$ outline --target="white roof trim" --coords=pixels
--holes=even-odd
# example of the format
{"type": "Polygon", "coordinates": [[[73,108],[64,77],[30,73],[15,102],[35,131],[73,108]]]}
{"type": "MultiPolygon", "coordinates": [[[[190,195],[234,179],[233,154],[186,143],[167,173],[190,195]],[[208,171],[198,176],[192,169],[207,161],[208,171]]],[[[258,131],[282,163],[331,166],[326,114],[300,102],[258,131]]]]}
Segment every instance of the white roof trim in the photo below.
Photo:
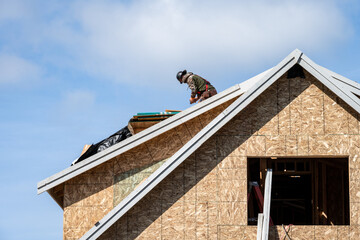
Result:
{"type": "Polygon", "coordinates": [[[358,95],[360,95],[360,84],[349,79],[328,69],[319,65],[316,65],[319,67],[325,72],[339,84],[343,86],[343,88],[348,88],[348,91],[350,91],[358,95]]]}
{"type": "Polygon", "coordinates": [[[320,67],[310,59],[307,56],[303,55],[299,62],[300,65],[327,87],[355,110],[360,113],[360,105],[359,98],[354,95],[353,93],[356,83],[351,80],[351,84],[338,81],[329,74],[329,71],[327,71],[323,68],[320,67]]]}
{"type": "Polygon", "coordinates": [[[38,194],[46,191],[50,189],[103,163],[145,142],[169,130],[174,128],[191,119],[213,108],[214,108],[231,99],[239,96],[245,92],[249,87],[255,83],[271,70],[270,69],[242,83],[225,90],[216,95],[181,112],[139,133],[112,146],[107,149],[92,156],[58,173],[39,182],[37,186],[37,190],[38,194]]]}
{"type": "Polygon", "coordinates": [[[303,53],[296,49],[288,56],[269,72],[259,81],[254,85],[245,93],[241,96],[204,128],[179,150],[132,192],[124,199],[102,219],[84,235],[81,239],[84,240],[96,239],[118,220],[122,216],[168,175],[206,141],[237,114],[242,110],[280,77],[299,61],[303,53]]]}

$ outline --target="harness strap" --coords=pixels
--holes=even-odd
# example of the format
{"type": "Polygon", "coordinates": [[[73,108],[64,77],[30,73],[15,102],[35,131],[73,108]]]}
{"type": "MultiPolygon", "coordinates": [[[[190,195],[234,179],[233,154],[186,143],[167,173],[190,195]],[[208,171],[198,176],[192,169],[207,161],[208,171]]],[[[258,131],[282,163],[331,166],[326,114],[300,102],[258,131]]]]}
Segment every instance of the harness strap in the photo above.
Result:
{"type": "MultiPolygon", "coordinates": [[[[206,79],[202,78],[206,82],[206,90],[205,91],[208,91],[208,85],[212,84],[208,81],[206,79]]],[[[203,93],[199,91],[197,92],[198,95],[201,95],[203,93]]],[[[204,91],[203,92],[204,92],[204,91]]]]}

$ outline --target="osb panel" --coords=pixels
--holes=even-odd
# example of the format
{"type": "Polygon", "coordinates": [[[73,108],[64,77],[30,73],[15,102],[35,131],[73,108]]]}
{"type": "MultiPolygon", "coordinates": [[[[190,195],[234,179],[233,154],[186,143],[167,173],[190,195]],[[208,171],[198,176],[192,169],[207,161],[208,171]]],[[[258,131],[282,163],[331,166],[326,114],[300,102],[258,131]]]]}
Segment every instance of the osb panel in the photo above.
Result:
{"type": "Polygon", "coordinates": [[[116,230],[115,237],[112,239],[129,239],[127,238],[128,234],[128,227],[127,214],[126,214],[121,218],[114,224],[116,228],[116,230]]]}
{"type": "Polygon", "coordinates": [[[162,204],[162,208],[167,210],[161,215],[162,221],[162,230],[161,228],[163,240],[164,239],[183,239],[184,237],[184,203],[183,201],[179,201],[173,204],[163,203],[162,204]]]}
{"type": "Polygon", "coordinates": [[[323,95],[324,85],[309,73],[306,73],[306,78],[301,81],[302,88],[304,89],[303,93],[306,95],[321,96],[323,95]]]}
{"type": "Polygon", "coordinates": [[[329,90],[325,90],[326,94],[324,94],[324,98],[325,118],[325,133],[328,134],[347,134],[349,129],[349,121],[348,123],[349,118],[349,114],[344,108],[344,103],[333,93],[329,90]],[[339,122],[338,119],[342,119],[339,122]]]}
{"type": "Polygon", "coordinates": [[[192,139],[192,135],[191,135],[190,131],[185,124],[182,124],[180,125],[173,130],[178,133],[178,136],[180,140],[182,143],[182,145],[185,145],[188,141],[192,139]]]}
{"type": "Polygon", "coordinates": [[[226,124],[225,125],[221,130],[219,130],[217,134],[220,135],[251,135],[253,131],[252,129],[254,124],[255,123],[251,121],[249,109],[245,108],[242,112],[241,118],[237,119],[233,119],[226,124]]]}
{"type": "Polygon", "coordinates": [[[206,176],[200,180],[198,182],[196,186],[196,200],[200,202],[204,202],[216,200],[217,198],[217,180],[216,175],[208,175],[206,176]]]}
{"type": "Polygon", "coordinates": [[[350,225],[360,225],[360,203],[358,202],[350,202],[350,225]]]}
{"type": "MultiPolygon", "coordinates": [[[[132,208],[131,208],[127,214],[127,229],[128,239],[146,239],[145,235],[146,236],[161,236],[161,205],[157,202],[147,201],[149,200],[145,198],[132,208]]],[[[123,221],[125,220],[119,219],[123,221]]]]}
{"type": "Polygon", "coordinates": [[[163,202],[170,203],[175,202],[184,195],[184,190],[183,173],[184,173],[183,169],[183,165],[181,165],[176,169],[168,176],[167,181],[162,181],[159,185],[160,188],[162,192],[161,193],[161,201],[163,202]]]}
{"type": "Polygon", "coordinates": [[[246,208],[247,206],[246,202],[219,202],[218,215],[219,213],[219,224],[222,225],[246,225],[247,223],[247,215],[244,213],[248,212],[246,208]]]}
{"type": "Polygon", "coordinates": [[[99,185],[95,185],[94,188],[94,192],[96,192],[89,197],[90,198],[85,199],[84,205],[87,206],[97,206],[106,207],[110,209],[113,207],[113,185],[109,186],[99,185]]]}
{"type": "Polygon", "coordinates": [[[355,181],[359,181],[360,179],[360,169],[356,168],[351,168],[349,171],[349,178],[350,182],[355,181]]]}
{"type": "Polygon", "coordinates": [[[128,152],[126,152],[122,154],[116,157],[116,158],[114,161],[114,175],[129,171],[130,170],[139,167],[139,163],[137,162],[132,154],[128,152]]]}
{"type": "Polygon", "coordinates": [[[359,134],[359,114],[354,110],[350,108],[348,109],[349,115],[348,114],[349,128],[349,134],[359,134]]]}
{"type": "Polygon", "coordinates": [[[230,157],[242,156],[246,156],[247,142],[246,143],[247,139],[251,136],[218,136],[217,139],[217,145],[222,147],[217,147],[217,156],[230,157]]]}
{"type": "Polygon", "coordinates": [[[247,171],[246,167],[238,168],[220,168],[219,166],[218,173],[218,179],[225,180],[246,180],[246,177],[247,171]]]}
{"type": "Polygon", "coordinates": [[[336,226],[337,228],[337,239],[340,240],[349,240],[350,238],[350,226],[336,226]]]}
{"type": "Polygon", "coordinates": [[[114,161],[112,160],[109,161],[104,163],[88,171],[87,174],[101,174],[108,175],[112,176],[113,174],[113,169],[114,161]]]}
{"type": "Polygon", "coordinates": [[[290,133],[290,105],[289,107],[290,101],[290,83],[289,79],[282,77],[284,78],[280,78],[277,82],[278,86],[278,107],[279,127],[279,134],[282,135],[289,135],[290,133]]]}
{"type": "Polygon", "coordinates": [[[187,201],[195,201],[196,197],[196,170],[195,159],[195,155],[191,155],[183,164],[184,174],[183,173],[184,193],[184,200],[187,201]]]}
{"type": "Polygon", "coordinates": [[[196,239],[196,211],[195,202],[184,201],[184,229],[185,239],[196,239]]]}
{"type": "Polygon", "coordinates": [[[66,229],[77,229],[84,228],[89,229],[93,226],[92,219],[92,215],[93,207],[68,207],[64,209],[64,219],[63,223],[64,231],[64,233],[66,229]]]}
{"type": "Polygon", "coordinates": [[[355,156],[355,157],[359,157],[360,155],[360,136],[358,135],[348,135],[349,141],[349,154],[355,156]]]}
{"type": "Polygon", "coordinates": [[[360,226],[350,226],[350,231],[349,236],[350,234],[350,240],[358,240],[360,235],[360,226]]]}
{"type": "Polygon", "coordinates": [[[293,136],[291,135],[289,136],[285,136],[285,147],[286,155],[289,156],[293,156],[297,155],[298,151],[298,147],[297,136],[293,136]]]}
{"type": "Polygon", "coordinates": [[[294,240],[307,240],[314,239],[315,237],[315,227],[313,226],[301,226],[295,225],[297,226],[291,226],[290,235],[291,239],[294,240]]]}
{"type": "Polygon", "coordinates": [[[189,131],[192,138],[193,137],[203,128],[203,127],[200,120],[200,116],[199,116],[197,117],[196,117],[186,122],[185,125],[189,131]]]}
{"type": "MultiPolygon", "coordinates": [[[[166,237],[162,238],[161,231],[161,219],[157,219],[150,224],[150,226],[140,233],[135,239],[139,240],[143,240],[154,239],[154,240],[167,239],[165,238],[166,237]]],[[[129,235],[129,239],[133,239],[131,235],[129,235]]]]}
{"type": "Polygon", "coordinates": [[[218,181],[220,186],[218,192],[219,197],[219,201],[245,201],[247,200],[246,196],[247,190],[247,180],[229,179],[230,180],[219,179],[218,181]]]}
{"type": "Polygon", "coordinates": [[[349,154],[349,137],[346,135],[319,135],[315,136],[310,136],[309,139],[309,154],[312,155],[331,155],[329,154],[338,155],[345,155],[349,154]]]}
{"type": "Polygon", "coordinates": [[[257,100],[259,103],[250,106],[257,110],[257,114],[256,118],[251,119],[251,121],[256,121],[257,123],[256,129],[259,129],[257,133],[260,135],[275,135],[279,134],[279,118],[277,114],[278,113],[277,98],[278,91],[277,90],[277,84],[274,84],[268,88],[264,93],[259,96],[257,100]]]}
{"type": "Polygon", "coordinates": [[[336,240],[337,238],[337,227],[335,226],[315,226],[315,240],[336,240]]]}
{"type": "Polygon", "coordinates": [[[203,156],[215,156],[216,154],[217,139],[216,136],[213,136],[205,143],[200,146],[196,152],[196,156],[201,158],[203,156]]]}
{"type": "Polygon", "coordinates": [[[114,176],[114,207],[118,204],[128,195],[141,183],[160,167],[165,161],[165,160],[159,162],[144,166],[140,168],[133,169],[129,171],[118,174],[114,176]]]}
{"type": "Polygon", "coordinates": [[[182,145],[182,143],[177,133],[175,130],[171,130],[153,139],[146,143],[146,145],[148,148],[154,161],[158,161],[167,158],[171,157],[182,145]]]}
{"type": "MultiPolygon", "coordinates": [[[[241,226],[237,225],[233,226],[229,226],[223,225],[225,226],[219,226],[219,240],[227,240],[242,239],[246,239],[245,236],[245,226],[241,226]]],[[[251,238],[254,239],[256,239],[256,235],[255,238],[251,238]]]]}
{"type": "Polygon", "coordinates": [[[64,239],[78,239],[91,228],[94,224],[105,216],[113,207],[113,161],[110,161],[97,167],[86,173],[72,179],[65,183],[64,192],[64,219],[63,217],[64,225],[63,224],[64,231],[64,239]]]}
{"type": "Polygon", "coordinates": [[[66,240],[77,240],[83,236],[88,230],[88,228],[77,228],[75,229],[64,229],[63,235],[63,239],[66,240]]]}
{"type": "Polygon", "coordinates": [[[304,95],[302,99],[302,124],[301,126],[302,130],[302,134],[324,134],[324,129],[323,108],[323,96],[311,95],[304,95]]]}
{"type": "Polygon", "coordinates": [[[302,110],[301,106],[302,106],[301,100],[302,101],[301,97],[296,97],[298,98],[293,99],[290,104],[289,106],[290,118],[290,134],[294,135],[301,134],[302,120],[301,122],[302,116],[302,110]]]}
{"type": "MultiPolygon", "coordinates": [[[[154,149],[148,147],[147,144],[142,144],[128,151],[128,154],[131,154],[138,165],[136,166],[141,166],[151,164],[152,162],[161,160],[165,159],[165,157],[163,158],[155,159],[152,157],[156,154],[153,152],[149,152],[151,151],[149,150],[154,151],[154,149]]],[[[164,138],[166,138],[165,135],[164,138]]],[[[148,142],[151,143],[151,142],[152,141],[148,142]]]]}
{"type": "Polygon", "coordinates": [[[63,226],[64,230],[64,239],[78,239],[94,225],[98,221],[102,219],[113,207],[112,200],[113,202],[113,185],[107,187],[99,185],[69,185],[70,188],[74,186],[77,188],[73,188],[81,191],[73,192],[74,199],[67,198],[66,202],[77,199],[81,199],[81,200],[64,209],[64,222],[63,226]],[[91,190],[91,194],[87,194],[86,190],[91,190]],[[84,199],[82,194],[89,195],[84,199]],[[81,195],[81,197],[77,197],[77,193],[81,195]],[[82,235],[75,235],[80,234],[82,235]]]}
{"type": "Polygon", "coordinates": [[[265,149],[266,144],[266,140],[267,141],[265,136],[251,136],[251,137],[247,139],[246,146],[246,155],[249,156],[258,156],[265,155],[266,147],[265,149]]]}
{"type": "Polygon", "coordinates": [[[309,136],[297,136],[298,153],[299,156],[305,156],[309,155],[309,136]]]}
{"type": "Polygon", "coordinates": [[[116,236],[116,224],[115,224],[112,226],[101,235],[98,239],[99,240],[111,240],[115,238],[116,236]]]}
{"type": "Polygon", "coordinates": [[[112,184],[113,178],[112,180],[113,176],[112,174],[98,173],[100,174],[92,174],[84,173],[66,182],[65,185],[84,185],[103,184],[112,184]]]}
{"type": "MultiPolygon", "coordinates": [[[[219,132],[220,135],[249,135],[253,134],[258,131],[262,127],[264,127],[263,131],[274,130],[270,127],[274,125],[274,122],[269,123],[265,128],[264,125],[271,119],[263,118],[259,117],[260,115],[267,116],[271,115],[270,111],[276,112],[278,107],[269,105],[268,109],[263,108],[259,110],[257,103],[262,101],[258,99],[254,99],[254,104],[250,105],[244,109],[241,113],[235,116],[233,120],[226,124],[219,132]]],[[[277,88],[272,87],[269,91],[270,92],[277,88]]],[[[269,102],[266,98],[263,99],[269,102]]]]}
{"type": "Polygon", "coordinates": [[[92,208],[91,217],[91,227],[95,225],[95,223],[101,220],[112,208],[105,207],[99,206],[92,208]]]}
{"type": "Polygon", "coordinates": [[[196,219],[196,238],[199,239],[207,239],[208,237],[208,204],[207,202],[204,202],[200,203],[196,203],[195,215],[196,219]]]}
{"type": "Polygon", "coordinates": [[[257,235],[257,226],[245,226],[244,234],[244,238],[242,239],[247,240],[252,240],[256,239],[257,235]]]}
{"type": "Polygon", "coordinates": [[[113,189],[113,185],[101,183],[96,185],[95,184],[87,185],[65,185],[64,198],[64,207],[73,206],[103,206],[112,207],[113,189]]]}
{"type": "Polygon", "coordinates": [[[352,169],[359,169],[360,167],[360,159],[359,155],[350,155],[349,162],[349,168],[352,169]]]}
{"type": "Polygon", "coordinates": [[[202,125],[205,126],[207,125],[214,119],[222,112],[224,111],[224,109],[223,105],[219,105],[219,106],[200,115],[200,120],[202,125]]]}
{"type": "Polygon", "coordinates": [[[219,169],[238,169],[238,168],[242,169],[246,169],[247,167],[247,157],[224,157],[226,158],[221,158],[221,161],[218,166],[219,166],[219,169]]]}
{"type": "Polygon", "coordinates": [[[208,232],[208,239],[212,239],[217,240],[218,229],[219,216],[218,214],[219,202],[208,202],[208,223],[209,227],[208,232]]]}
{"type": "Polygon", "coordinates": [[[269,156],[274,156],[285,155],[285,136],[267,136],[266,139],[266,155],[269,156]]]}

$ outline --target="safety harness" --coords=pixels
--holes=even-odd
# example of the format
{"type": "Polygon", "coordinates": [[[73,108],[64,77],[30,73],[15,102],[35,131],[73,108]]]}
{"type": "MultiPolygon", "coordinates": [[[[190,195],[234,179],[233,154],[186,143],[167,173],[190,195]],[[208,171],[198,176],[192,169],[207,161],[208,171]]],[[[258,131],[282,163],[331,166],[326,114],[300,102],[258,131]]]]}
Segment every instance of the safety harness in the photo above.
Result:
{"type": "Polygon", "coordinates": [[[206,90],[202,92],[198,91],[197,93],[199,96],[204,92],[208,91],[208,85],[211,85],[211,83],[205,79],[203,79],[206,83],[206,90]]]}

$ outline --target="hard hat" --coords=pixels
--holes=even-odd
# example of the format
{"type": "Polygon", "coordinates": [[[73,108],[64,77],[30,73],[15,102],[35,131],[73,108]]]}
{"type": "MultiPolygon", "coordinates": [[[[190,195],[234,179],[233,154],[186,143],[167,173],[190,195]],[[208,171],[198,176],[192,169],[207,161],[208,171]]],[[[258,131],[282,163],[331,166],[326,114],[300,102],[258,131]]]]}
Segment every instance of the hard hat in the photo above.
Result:
{"type": "Polygon", "coordinates": [[[181,71],[179,71],[176,76],[177,80],[181,83],[180,84],[184,83],[182,81],[182,77],[188,72],[185,70],[181,71]]]}

